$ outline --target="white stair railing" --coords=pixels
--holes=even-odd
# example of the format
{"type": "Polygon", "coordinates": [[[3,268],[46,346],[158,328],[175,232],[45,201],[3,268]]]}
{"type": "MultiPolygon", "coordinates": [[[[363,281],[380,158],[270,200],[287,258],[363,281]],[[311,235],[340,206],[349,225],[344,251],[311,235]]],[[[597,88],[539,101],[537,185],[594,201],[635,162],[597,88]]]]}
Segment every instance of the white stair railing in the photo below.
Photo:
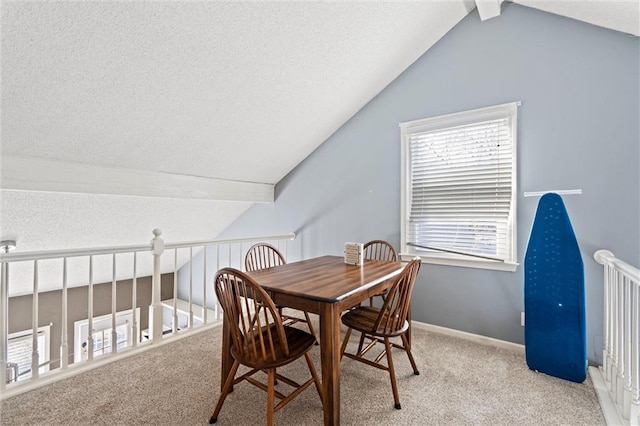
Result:
{"type": "Polygon", "coordinates": [[[639,316],[640,270],[617,258],[608,250],[599,250],[593,255],[596,261],[604,266],[604,325],[602,374],[607,386],[611,398],[621,418],[630,425],[640,425],[640,321],[639,316]]]}
{"type": "MultiPolygon", "coordinates": [[[[228,266],[243,269],[244,254],[253,243],[270,242],[286,254],[288,241],[296,238],[294,233],[270,236],[207,240],[165,244],[161,237],[161,230],[155,229],[150,243],[145,245],[0,254],[0,399],[34,388],[144,350],[178,333],[178,314],[187,312],[188,328],[179,332],[183,334],[204,325],[220,323],[222,311],[218,306],[212,284],[207,286],[216,270],[228,266]],[[13,287],[26,281],[25,268],[32,284],[31,301],[31,322],[32,326],[30,378],[20,371],[9,355],[9,339],[12,328],[9,315],[13,287]],[[60,322],[57,327],[60,331],[60,359],[46,360],[47,372],[42,372],[41,353],[46,350],[38,343],[38,325],[50,319],[40,317],[43,300],[40,295],[49,291],[61,291],[60,322]],[[87,287],[86,323],[87,321],[86,356],[81,360],[73,359],[79,336],[69,338],[69,292],[75,287],[87,287]],[[107,343],[111,346],[106,357],[94,352],[94,319],[105,312],[94,312],[95,290],[100,285],[110,285],[110,333],[102,333],[98,345],[107,343]],[[121,291],[119,283],[131,279],[131,298],[132,316],[127,347],[118,347],[117,316],[117,293],[121,291]],[[140,288],[138,281],[145,276],[151,276],[151,303],[149,307],[148,332],[143,333],[148,340],[141,339],[142,331],[135,312],[141,307],[137,295],[140,288]],[[46,267],[56,263],[61,272],[56,289],[42,287],[41,283],[52,278],[46,276],[46,267]],[[163,302],[161,280],[162,274],[173,274],[173,300],[163,302]],[[196,258],[200,266],[198,276],[203,289],[198,295],[199,307],[194,299],[194,277],[196,258]],[[179,283],[178,275],[181,266],[188,269],[188,283],[179,283]],[[183,290],[187,285],[188,301],[178,300],[178,286],[183,290]],[[163,310],[172,309],[169,315],[171,326],[167,325],[163,310]],[[81,283],[76,282],[79,275],[84,277],[81,283]],[[73,284],[69,281],[71,276],[76,280],[73,284]],[[20,273],[11,273],[15,267],[20,273]],[[74,267],[85,272],[73,271],[74,267]],[[193,324],[197,315],[198,325],[193,324]],[[186,259],[183,251],[189,251],[186,259]],[[215,257],[210,255],[215,249],[215,257]]],[[[55,311],[56,307],[46,306],[46,311],[55,311]]]]}

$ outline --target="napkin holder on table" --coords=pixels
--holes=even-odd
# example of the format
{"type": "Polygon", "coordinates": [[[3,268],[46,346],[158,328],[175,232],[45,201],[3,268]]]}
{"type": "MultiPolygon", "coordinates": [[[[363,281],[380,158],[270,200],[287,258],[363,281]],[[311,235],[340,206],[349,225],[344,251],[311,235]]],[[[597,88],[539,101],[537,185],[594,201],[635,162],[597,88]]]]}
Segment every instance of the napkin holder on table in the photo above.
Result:
{"type": "Polygon", "coordinates": [[[347,242],[345,243],[344,258],[344,263],[352,265],[359,266],[363,264],[363,243],[357,243],[347,242]]]}

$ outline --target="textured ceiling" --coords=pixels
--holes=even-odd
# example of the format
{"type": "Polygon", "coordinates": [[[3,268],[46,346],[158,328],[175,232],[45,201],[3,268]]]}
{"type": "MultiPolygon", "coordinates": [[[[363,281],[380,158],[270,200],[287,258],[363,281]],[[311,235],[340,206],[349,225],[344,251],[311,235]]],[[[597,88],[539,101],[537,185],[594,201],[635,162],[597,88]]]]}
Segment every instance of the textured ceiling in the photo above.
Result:
{"type": "Polygon", "coordinates": [[[265,183],[276,183],[472,9],[473,0],[435,3],[348,3],[130,2],[20,2],[3,4],[3,153],[69,160],[87,163],[265,183]]]}
{"type": "MultiPolygon", "coordinates": [[[[1,18],[2,54],[1,155],[60,160],[83,164],[273,184],[290,171],[474,8],[474,0],[407,2],[167,2],[58,2],[2,1],[1,18]]],[[[213,238],[252,204],[245,202],[1,190],[0,195],[0,239],[17,239],[19,251],[140,244],[150,241],[152,228],[161,228],[168,242],[213,238]]],[[[516,0],[522,4],[636,35],[640,32],[638,2],[550,1],[516,0]]]]}

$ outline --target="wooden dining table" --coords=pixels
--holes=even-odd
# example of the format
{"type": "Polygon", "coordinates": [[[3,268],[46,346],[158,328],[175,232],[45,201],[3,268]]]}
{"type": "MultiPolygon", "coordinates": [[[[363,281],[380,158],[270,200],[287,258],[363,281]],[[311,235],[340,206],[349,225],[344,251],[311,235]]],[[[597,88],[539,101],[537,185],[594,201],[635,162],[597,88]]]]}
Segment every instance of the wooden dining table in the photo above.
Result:
{"type": "MultiPolygon", "coordinates": [[[[399,274],[404,267],[404,263],[373,260],[365,260],[362,266],[346,265],[342,256],[323,256],[247,273],[253,278],[268,292],[277,306],[293,308],[319,314],[323,405],[324,425],[340,425],[340,351],[341,347],[340,322],[341,313],[391,286],[392,282],[391,278],[399,274]]],[[[230,352],[230,337],[226,323],[223,326],[221,387],[230,372],[233,361],[230,352]]]]}

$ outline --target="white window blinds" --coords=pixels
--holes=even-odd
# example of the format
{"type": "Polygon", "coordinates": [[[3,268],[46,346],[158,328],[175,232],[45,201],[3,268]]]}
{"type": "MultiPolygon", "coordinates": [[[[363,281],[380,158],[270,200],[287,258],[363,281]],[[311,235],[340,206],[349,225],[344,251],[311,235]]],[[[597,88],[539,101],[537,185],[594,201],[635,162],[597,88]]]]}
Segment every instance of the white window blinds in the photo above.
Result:
{"type": "MultiPolygon", "coordinates": [[[[12,382],[18,380],[24,380],[31,377],[31,366],[33,347],[32,331],[24,331],[10,336],[8,340],[7,360],[11,368],[9,379],[12,382]]],[[[37,333],[37,345],[39,357],[40,373],[48,371],[49,349],[48,340],[49,326],[45,326],[40,328],[37,333]]]]}
{"type": "Polygon", "coordinates": [[[405,243],[418,251],[425,250],[469,256],[480,259],[508,262],[515,262],[514,216],[515,200],[515,103],[503,106],[493,107],[408,123],[403,129],[407,163],[405,167],[407,174],[405,217],[405,243]]]}

